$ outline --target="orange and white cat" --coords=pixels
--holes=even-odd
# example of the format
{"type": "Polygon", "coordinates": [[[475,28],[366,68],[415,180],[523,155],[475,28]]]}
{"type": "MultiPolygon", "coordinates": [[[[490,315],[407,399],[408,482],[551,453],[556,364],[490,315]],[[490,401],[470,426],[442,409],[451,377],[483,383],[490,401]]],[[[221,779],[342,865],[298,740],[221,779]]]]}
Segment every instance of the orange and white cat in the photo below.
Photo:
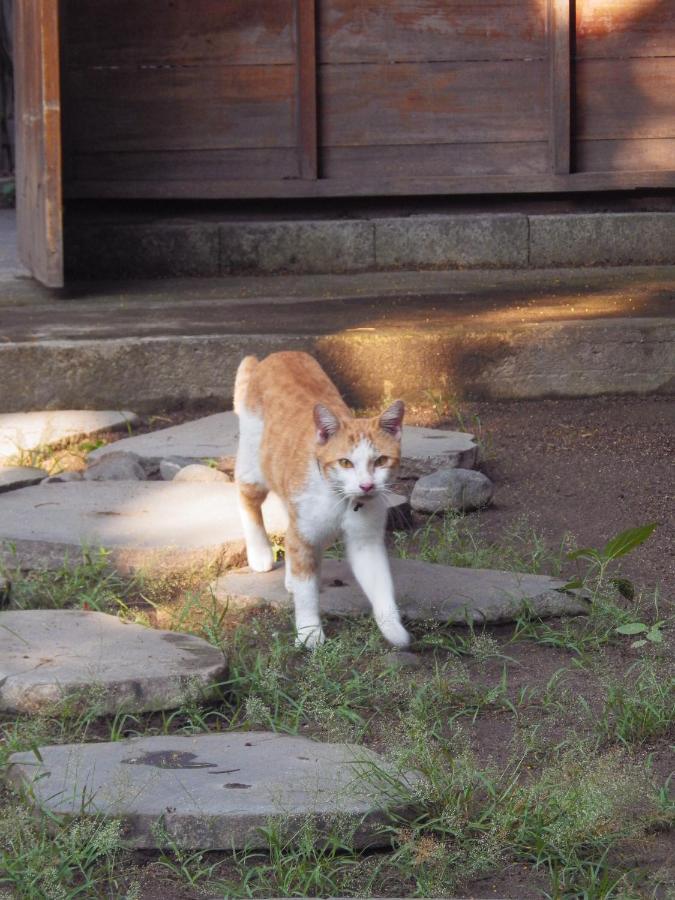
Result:
{"type": "Polygon", "coordinates": [[[245,357],[237,371],[233,405],[239,417],[240,434],[235,473],[249,566],[260,573],[273,567],[273,551],[264,527],[261,506],[270,489],[276,493],[287,506],[289,524],[285,544],[285,586],[294,597],[297,644],[313,648],[325,640],[319,616],[319,597],[321,562],[324,549],[339,536],[345,541],[348,560],[356,578],[371,603],[376,622],[385,638],[397,647],[407,646],[411,638],[402,624],[396,603],[384,538],[387,513],[385,494],[400,462],[400,442],[404,406],[401,400],[393,403],[377,418],[354,418],[334,385],[313,357],[301,352],[278,352],[259,362],[254,356],[245,357]]]}

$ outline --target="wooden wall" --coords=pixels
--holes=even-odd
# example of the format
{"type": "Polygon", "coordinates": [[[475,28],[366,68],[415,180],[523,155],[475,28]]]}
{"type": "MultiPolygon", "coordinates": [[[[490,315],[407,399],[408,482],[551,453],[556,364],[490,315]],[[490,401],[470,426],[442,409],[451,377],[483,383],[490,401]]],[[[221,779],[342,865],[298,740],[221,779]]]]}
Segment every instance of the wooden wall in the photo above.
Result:
{"type": "Polygon", "coordinates": [[[649,170],[672,171],[675,167],[675,2],[671,0],[576,0],[576,30],[575,75],[576,79],[575,164],[580,171],[616,171],[649,170]]]}
{"type": "Polygon", "coordinates": [[[66,194],[73,196],[203,197],[516,191],[675,185],[675,2],[668,0],[502,0],[63,0],[62,67],[66,194]]]}

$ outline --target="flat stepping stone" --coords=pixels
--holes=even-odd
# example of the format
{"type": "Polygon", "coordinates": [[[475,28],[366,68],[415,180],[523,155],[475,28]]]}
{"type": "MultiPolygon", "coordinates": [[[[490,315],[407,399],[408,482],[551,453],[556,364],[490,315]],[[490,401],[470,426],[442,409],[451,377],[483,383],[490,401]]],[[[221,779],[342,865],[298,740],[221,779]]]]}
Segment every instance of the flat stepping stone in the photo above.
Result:
{"type": "Polygon", "coordinates": [[[48,473],[40,468],[27,466],[0,466],[0,493],[2,493],[37,484],[48,477],[48,473]]]}
{"type": "MultiPolygon", "coordinates": [[[[163,459],[173,456],[189,459],[220,458],[234,456],[237,450],[238,436],[238,418],[234,412],[222,412],[154,432],[127,438],[92,452],[88,457],[91,462],[115,451],[132,451],[150,463],[157,463],[163,459]]],[[[404,458],[416,461],[471,469],[476,463],[478,447],[472,434],[404,425],[402,442],[404,458]]]]}
{"type": "Polygon", "coordinates": [[[415,426],[403,426],[402,455],[405,460],[437,466],[443,465],[449,467],[470,469],[476,465],[478,458],[478,446],[473,435],[468,433],[439,429],[426,428],[415,426]]]}
{"type": "Polygon", "coordinates": [[[123,711],[131,713],[178,708],[189,695],[225,679],[227,668],[222,652],[202,639],[188,634],[158,630],[121,622],[117,617],[98,612],[81,610],[28,610],[0,612],[0,710],[15,713],[38,713],[66,697],[79,696],[86,702],[94,700],[103,715],[123,711]]]}
{"type": "Polygon", "coordinates": [[[137,416],[130,411],[107,411],[64,410],[60,411],[38,411],[0,414],[0,458],[10,458],[22,450],[33,450],[39,447],[49,447],[58,445],[67,441],[82,439],[101,432],[121,429],[138,421],[137,416]]]}
{"type": "MultiPolygon", "coordinates": [[[[546,617],[587,613],[588,606],[577,594],[559,591],[565,582],[548,576],[483,569],[444,566],[411,559],[391,559],[392,572],[400,611],[407,620],[432,621],[461,624],[470,621],[477,623],[500,623],[514,621],[527,605],[537,616],[546,617]]],[[[292,607],[292,601],[284,586],[284,566],[279,566],[270,572],[259,574],[246,569],[231,572],[216,579],[212,586],[215,596],[221,601],[236,605],[270,605],[280,607],[292,607]]],[[[327,615],[345,616],[371,614],[370,605],[360,589],[346,561],[325,559],[323,563],[320,608],[327,615]]]]}
{"type": "Polygon", "coordinates": [[[381,757],[365,748],[344,744],[317,743],[303,737],[292,737],[266,732],[191,735],[187,736],[157,736],[110,743],[57,745],[38,748],[42,762],[30,751],[12,755],[7,778],[17,788],[28,788],[28,800],[51,815],[75,815],[81,812],[122,820],[128,845],[135,848],[158,848],[170,843],[155,824],[161,822],[165,835],[186,849],[219,850],[267,847],[266,840],[257,830],[274,818],[290,837],[308,816],[316,817],[320,829],[327,818],[339,814],[360,820],[365,817],[358,831],[360,844],[386,844],[388,838],[373,834],[373,826],[383,820],[383,810],[392,805],[391,790],[384,779],[378,781],[373,767],[389,770],[381,757]]]}
{"type": "MultiPolygon", "coordinates": [[[[237,487],[233,484],[176,484],[172,482],[82,482],[46,484],[0,495],[0,541],[17,548],[15,554],[4,553],[8,564],[40,569],[42,558],[75,558],[82,547],[105,548],[111,551],[111,562],[120,568],[167,566],[172,568],[221,560],[225,565],[245,562],[243,533],[236,501],[237,487]]],[[[266,525],[270,534],[283,534],[288,523],[284,506],[275,495],[270,495],[263,506],[266,525]]]]}
{"type": "Polygon", "coordinates": [[[239,431],[238,418],[234,412],[223,412],[204,417],[190,422],[152,432],[123,439],[105,447],[98,448],[89,455],[88,460],[93,461],[115,451],[131,451],[150,463],[157,463],[163,459],[174,456],[192,460],[227,457],[236,455],[239,431]]]}

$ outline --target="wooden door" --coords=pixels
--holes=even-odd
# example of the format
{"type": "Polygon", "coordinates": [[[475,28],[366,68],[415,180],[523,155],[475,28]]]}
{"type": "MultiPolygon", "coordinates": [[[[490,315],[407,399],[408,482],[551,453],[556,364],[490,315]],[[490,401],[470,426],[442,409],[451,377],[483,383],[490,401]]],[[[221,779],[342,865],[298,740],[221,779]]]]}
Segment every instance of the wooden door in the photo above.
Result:
{"type": "Polygon", "coordinates": [[[58,0],[16,0],[14,45],[16,96],[16,164],[18,249],[20,259],[35,278],[51,287],[63,286],[63,249],[59,53],[58,0]]]}

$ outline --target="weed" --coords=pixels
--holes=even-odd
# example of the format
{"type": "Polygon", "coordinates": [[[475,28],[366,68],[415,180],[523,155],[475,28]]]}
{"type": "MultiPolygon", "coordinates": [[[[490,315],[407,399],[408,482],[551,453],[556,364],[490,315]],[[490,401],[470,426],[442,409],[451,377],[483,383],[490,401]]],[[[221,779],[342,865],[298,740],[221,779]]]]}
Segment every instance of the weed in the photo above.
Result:
{"type": "Polygon", "coordinates": [[[629,668],[621,680],[606,680],[605,685],[606,694],[601,712],[593,717],[596,730],[601,740],[618,741],[624,744],[639,744],[668,733],[675,722],[675,680],[672,673],[662,667],[657,668],[653,661],[639,661],[629,668]]]}
{"type": "Polygon", "coordinates": [[[38,822],[24,805],[17,803],[3,810],[4,815],[0,819],[0,886],[10,887],[21,900],[70,900],[77,897],[124,897],[119,865],[123,858],[120,823],[114,820],[104,821],[93,818],[76,819],[70,822],[63,822],[46,814],[38,822]]]}
{"type": "Polygon", "coordinates": [[[426,525],[412,533],[394,532],[394,544],[397,555],[402,558],[416,557],[432,563],[474,568],[495,568],[509,571],[560,574],[562,552],[551,552],[541,535],[524,519],[517,521],[506,533],[502,543],[488,542],[484,537],[480,520],[449,511],[440,519],[429,519],[426,525]]]}
{"type": "Polygon", "coordinates": [[[102,549],[82,549],[80,561],[67,559],[56,569],[31,572],[27,574],[21,572],[18,560],[15,566],[7,566],[3,571],[11,585],[11,605],[17,609],[58,609],[71,608],[88,609],[103,612],[115,612],[126,608],[125,598],[130,590],[130,584],[113,571],[109,564],[109,551],[102,549]]]}

